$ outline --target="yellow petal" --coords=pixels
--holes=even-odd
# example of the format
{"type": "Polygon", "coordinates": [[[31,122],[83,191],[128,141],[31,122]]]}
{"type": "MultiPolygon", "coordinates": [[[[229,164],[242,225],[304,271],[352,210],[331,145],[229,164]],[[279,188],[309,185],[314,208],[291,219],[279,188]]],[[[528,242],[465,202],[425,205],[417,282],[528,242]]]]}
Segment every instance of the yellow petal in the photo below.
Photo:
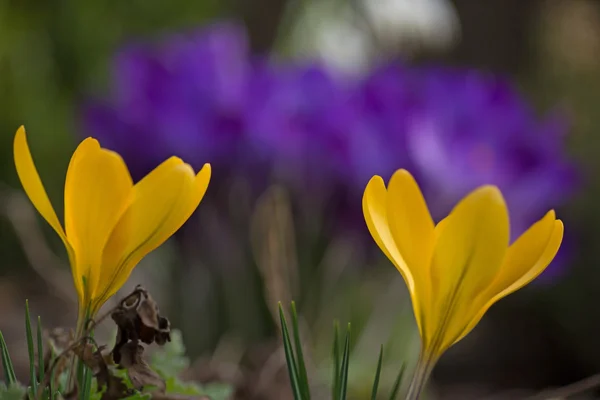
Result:
{"type": "Polygon", "coordinates": [[[131,200],[133,184],[131,177],[127,168],[121,157],[116,153],[99,147],[98,143],[93,139],[87,139],[82,142],[73,155],[67,174],[65,185],[65,227],[67,235],[77,257],[77,279],[85,278],[85,292],[88,296],[87,301],[94,296],[100,273],[103,249],[115,225],[128,206],[131,200]]]}
{"type": "Polygon", "coordinates": [[[422,333],[422,318],[421,313],[422,307],[421,302],[423,300],[418,292],[413,274],[405,262],[396,244],[389,228],[387,215],[388,195],[383,179],[379,176],[374,176],[368,183],[363,196],[363,211],[366,223],[373,238],[380,248],[388,258],[396,267],[403,277],[408,287],[411,297],[415,315],[419,329],[422,333]]]}
{"type": "Polygon", "coordinates": [[[529,283],[542,273],[554,258],[558,251],[563,237],[564,227],[561,220],[555,220],[554,211],[550,211],[517,239],[510,247],[498,275],[483,298],[483,307],[480,301],[476,302],[476,313],[472,320],[455,342],[456,343],[469,333],[477,324],[490,307],[499,300],[521,288],[529,283]]]}
{"type": "Polygon", "coordinates": [[[412,274],[401,255],[392,235],[388,225],[387,212],[387,197],[388,193],[382,178],[379,176],[374,176],[368,183],[363,196],[363,212],[367,226],[373,238],[380,248],[401,273],[405,280],[410,292],[414,291],[414,280],[412,274]]]}
{"type": "MultiPolygon", "coordinates": [[[[40,178],[29,149],[27,141],[25,128],[22,125],[17,131],[14,140],[14,157],[17,174],[26,193],[36,209],[55,231],[59,236],[63,242],[67,251],[70,263],[72,268],[76,268],[76,262],[74,253],[61,224],[49,199],[40,178]]],[[[82,293],[81,283],[75,279],[75,287],[81,299],[82,293]]]]}
{"type": "Polygon", "coordinates": [[[539,221],[533,225],[510,246],[503,264],[490,290],[494,298],[501,298],[519,289],[537,277],[547,266],[555,256],[561,244],[563,233],[563,227],[562,222],[556,220],[554,211],[552,209],[539,221]]]}
{"type": "Polygon", "coordinates": [[[465,319],[463,311],[470,306],[474,298],[488,287],[495,277],[507,250],[509,241],[509,223],[508,214],[504,200],[499,190],[492,186],[484,186],[467,195],[454,209],[441,226],[433,257],[431,273],[432,292],[436,297],[431,314],[432,326],[428,336],[433,340],[428,345],[437,347],[429,351],[438,352],[444,350],[455,341],[469,321],[465,319]]]}
{"type": "Polygon", "coordinates": [[[178,158],[172,156],[134,186],[134,200],[115,228],[105,249],[103,263],[104,273],[101,279],[102,292],[94,307],[98,308],[123,285],[136,265],[144,257],[163,243],[184,224],[198,206],[207,189],[211,173],[210,165],[206,163],[198,174],[194,175],[193,169],[178,158]]]}
{"type": "Polygon", "coordinates": [[[387,205],[387,220],[394,240],[403,259],[414,274],[418,273],[427,275],[431,259],[434,242],[434,224],[422,194],[415,180],[408,171],[402,169],[393,174],[388,186],[387,205]]]}

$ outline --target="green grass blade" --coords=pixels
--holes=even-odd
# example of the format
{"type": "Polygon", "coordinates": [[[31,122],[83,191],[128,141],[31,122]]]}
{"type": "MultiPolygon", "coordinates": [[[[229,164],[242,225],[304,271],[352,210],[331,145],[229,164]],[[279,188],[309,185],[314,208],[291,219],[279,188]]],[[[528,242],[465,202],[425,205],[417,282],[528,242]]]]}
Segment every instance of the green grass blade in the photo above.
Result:
{"type": "Polygon", "coordinates": [[[340,360],[339,337],[339,322],[334,320],[334,337],[332,354],[333,360],[333,367],[334,379],[332,389],[333,391],[332,395],[332,399],[339,400],[340,386],[340,360]]]}
{"type": "Polygon", "coordinates": [[[340,373],[340,391],[338,396],[339,400],[344,400],[346,399],[348,380],[349,361],[350,355],[350,324],[348,324],[345,342],[340,373]]]}
{"type": "MultiPolygon", "coordinates": [[[[50,373],[50,377],[48,385],[49,397],[50,400],[54,400],[55,398],[55,391],[54,384],[55,374],[56,368],[49,370],[50,373]]],[[[49,361],[49,365],[53,365],[52,364],[56,355],[51,347],[51,353],[49,361]]]]}
{"type": "Polygon", "coordinates": [[[302,392],[304,399],[309,400],[311,399],[306,367],[304,359],[299,329],[298,318],[295,302],[291,301],[292,326],[294,338],[295,351],[297,358],[297,368],[299,376],[299,381],[302,392]]]}
{"type": "Polygon", "coordinates": [[[400,368],[398,375],[396,379],[389,399],[391,400],[395,400],[397,396],[403,376],[405,370],[405,366],[403,362],[400,368]]]}
{"type": "Polygon", "coordinates": [[[8,386],[12,385],[17,383],[17,380],[12,361],[9,354],[7,346],[1,331],[0,332],[0,347],[2,363],[5,374],[5,380],[8,386]]]}
{"type": "Polygon", "coordinates": [[[33,336],[31,324],[28,300],[26,300],[25,310],[26,324],[26,335],[30,367],[30,384],[32,387],[33,393],[37,393],[37,378],[35,372],[35,354],[33,336]]]}
{"type": "Polygon", "coordinates": [[[83,374],[83,382],[82,389],[80,395],[80,399],[83,400],[88,400],[90,399],[92,384],[92,372],[89,368],[85,367],[83,374]]]}
{"type": "Polygon", "coordinates": [[[43,337],[43,333],[41,321],[41,317],[38,315],[37,322],[37,341],[38,363],[38,381],[40,384],[44,381],[45,371],[44,358],[43,337]]]}
{"type": "Polygon", "coordinates": [[[382,367],[383,353],[383,345],[381,345],[380,350],[377,367],[372,390],[371,400],[376,400],[377,396],[377,393],[379,385],[380,375],[382,367]]]}
{"type": "Polygon", "coordinates": [[[290,380],[294,397],[295,400],[304,400],[302,392],[300,386],[296,363],[285,317],[281,303],[279,303],[279,310],[281,325],[284,347],[290,380]]]}

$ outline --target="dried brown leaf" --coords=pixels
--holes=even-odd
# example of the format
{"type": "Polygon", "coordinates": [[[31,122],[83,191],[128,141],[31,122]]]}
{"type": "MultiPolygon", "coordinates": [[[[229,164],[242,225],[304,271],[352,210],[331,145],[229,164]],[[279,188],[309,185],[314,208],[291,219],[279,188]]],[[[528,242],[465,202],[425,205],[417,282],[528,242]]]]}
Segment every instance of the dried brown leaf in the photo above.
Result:
{"type": "Polygon", "coordinates": [[[129,342],[121,348],[121,366],[127,369],[127,373],[134,387],[139,390],[143,390],[145,387],[152,386],[156,388],[158,392],[163,393],[166,389],[166,382],[143,360],[142,356],[144,349],[142,346],[134,342],[129,342]]]}
{"type": "Polygon", "coordinates": [[[155,343],[162,345],[171,340],[170,335],[170,324],[167,318],[160,315],[158,306],[147,291],[138,285],[132,294],[125,298],[115,310],[111,313],[111,317],[118,327],[117,339],[112,352],[114,361],[120,364],[122,347],[129,342],[136,342],[140,341],[147,344],[155,343]]]}
{"type": "Polygon", "coordinates": [[[129,396],[133,394],[131,390],[127,388],[126,384],[119,378],[111,374],[108,375],[108,380],[106,384],[107,387],[105,391],[102,395],[101,400],[115,400],[122,399],[129,396]]]}

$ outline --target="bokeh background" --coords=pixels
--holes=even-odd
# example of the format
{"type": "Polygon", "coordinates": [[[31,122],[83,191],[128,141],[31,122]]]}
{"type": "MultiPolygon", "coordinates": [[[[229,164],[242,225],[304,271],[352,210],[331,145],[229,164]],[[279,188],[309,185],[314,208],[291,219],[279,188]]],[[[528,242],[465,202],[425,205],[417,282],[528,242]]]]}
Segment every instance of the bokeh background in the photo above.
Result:
{"type": "Polygon", "coordinates": [[[600,239],[600,139],[600,2],[593,0],[333,0],[126,1],[80,2],[73,0],[0,1],[0,327],[22,371],[26,371],[23,307],[26,297],[48,327],[73,325],[76,313],[75,297],[62,244],[24,197],[13,166],[12,139],[17,127],[24,123],[40,174],[59,214],[66,166],[77,143],[90,134],[123,155],[136,180],[173,153],[198,168],[207,161],[214,166],[208,193],[195,214],[178,234],[139,265],[123,292],[140,283],[149,288],[182,336],[194,362],[187,376],[202,382],[225,382],[234,386],[237,399],[290,399],[284,361],[278,337],[276,302],[297,300],[313,383],[326,399],[333,320],[353,323],[351,389],[357,399],[368,396],[380,344],[385,344],[384,384],[390,386],[401,362],[413,363],[418,352],[418,337],[403,280],[369,237],[361,212],[361,193],[372,174],[388,179],[395,168],[407,168],[418,178],[436,218],[447,213],[458,199],[480,183],[498,184],[509,201],[513,238],[552,207],[565,222],[567,238],[558,258],[535,283],[495,305],[473,333],[446,354],[435,371],[429,394],[431,399],[508,398],[566,385],[600,372],[600,257],[597,250],[600,239]]]}

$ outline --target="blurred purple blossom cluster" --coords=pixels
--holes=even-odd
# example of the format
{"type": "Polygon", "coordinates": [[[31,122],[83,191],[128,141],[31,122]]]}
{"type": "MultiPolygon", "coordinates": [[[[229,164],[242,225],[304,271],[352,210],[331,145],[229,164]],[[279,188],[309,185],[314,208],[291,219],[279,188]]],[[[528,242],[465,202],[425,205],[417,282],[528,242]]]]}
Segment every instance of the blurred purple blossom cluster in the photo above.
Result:
{"type": "Polygon", "coordinates": [[[317,63],[301,65],[280,63],[250,53],[244,30],[233,23],[220,23],[190,33],[168,36],[157,42],[138,42],[126,46],[115,56],[111,99],[87,103],[84,112],[84,133],[100,139],[103,145],[120,152],[138,177],[173,153],[197,167],[210,161],[216,174],[211,185],[220,185],[217,175],[238,174],[254,178],[261,176],[287,184],[291,189],[309,196],[320,196],[319,200],[360,219],[360,197],[369,178],[377,173],[386,179],[398,168],[407,168],[414,174],[424,191],[436,219],[447,212],[458,199],[476,186],[487,183],[498,185],[507,197],[515,236],[548,209],[558,206],[572,193],[577,176],[575,169],[566,158],[563,141],[567,128],[563,120],[554,117],[541,119],[507,80],[468,69],[433,67],[425,68],[409,67],[393,63],[379,67],[362,78],[348,77],[317,63]]]}

